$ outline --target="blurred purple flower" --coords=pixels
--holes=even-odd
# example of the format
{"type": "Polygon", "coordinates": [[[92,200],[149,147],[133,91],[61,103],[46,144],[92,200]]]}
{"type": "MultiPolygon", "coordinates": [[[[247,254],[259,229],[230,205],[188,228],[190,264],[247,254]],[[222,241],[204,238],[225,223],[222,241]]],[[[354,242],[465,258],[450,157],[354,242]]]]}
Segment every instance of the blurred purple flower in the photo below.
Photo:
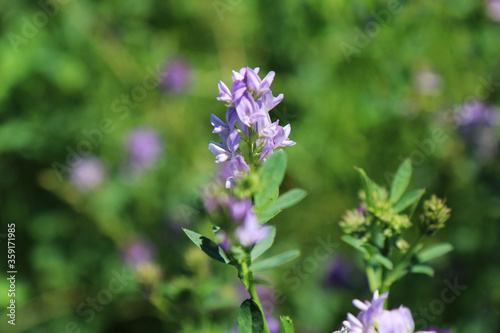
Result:
{"type": "Polygon", "coordinates": [[[463,105],[460,109],[460,120],[459,125],[463,127],[472,126],[482,125],[487,126],[491,126],[495,124],[497,120],[497,116],[496,111],[493,107],[487,105],[481,101],[476,100],[467,103],[463,105]]]}
{"type": "Polygon", "coordinates": [[[186,91],[190,82],[191,71],[187,61],[181,58],[172,58],[165,64],[161,73],[160,77],[161,85],[165,91],[175,94],[180,94],[186,91]]]}
{"type": "Polygon", "coordinates": [[[156,252],[156,248],[152,242],[152,241],[144,237],[139,237],[128,242],[125,246],[123,252],[123,259],[127,265],[136,270],[139,266],[146,264],[151,263],[154,259],[156,252]]]}
{"type": "Polygon", "coordinates": [[[330,263],[327,270],[324,283],[325,282],[326,286],[331,287],[348,287],[354,267],[349,259],[341,255],[337,255],[330,263]]]}
{"type": "Polygon", "coordinates": [[[69,178],[71,183],[77,187],[80,191],[84,192],[88,192],[98,187],[105,180],[106,174],[105,169],[100,159],[96,157],[87,157],[78,159],[74,164],[72,169],[71,169],[69,178]]]}
{"type": "Polygon", "coordinates": [[[496,135],[496,127],[499,121],[499,112],[497,108],[486,104],[480,101],[473,101],[466,104],[461,107],[458,121],[459,126],[458,130],[460,134],[471,147],[475,155],[476,155],[483,160],[489,160],[498,152],[498,139],[496,135]]]}
{"type": "Polygon", "coordinates": [[[261,226],[258,221],[256,216],[252,209],[246,213],[242,225],[238,227],[235,231],[235,235],[239,242],[244,246],[251,246],[264,238],[269,234],[270,230],[270,226],[261,226]]]}
{"type": "Polygon", "coordinates": [[[128,167],[131,172],[137,173],[150,168],[155,164],[161,155],[163,147],[162,146],[160,137],[156,130],[145,128],[135,128],[129,135],[126,143],[128,154],[128,167]]]}
{"type": "Polygon", "coordinates": [[[488,15],[493,21],[500,22],[500,0],[488,0],[486,7],[487,13],[488,15]]]}

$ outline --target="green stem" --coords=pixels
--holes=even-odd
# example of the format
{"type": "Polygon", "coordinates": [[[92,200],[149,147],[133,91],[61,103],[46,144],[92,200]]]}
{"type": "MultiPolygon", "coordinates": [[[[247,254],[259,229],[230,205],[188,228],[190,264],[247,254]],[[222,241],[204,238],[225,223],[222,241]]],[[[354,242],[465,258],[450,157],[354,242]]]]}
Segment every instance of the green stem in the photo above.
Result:
{"type": "Polygon", "coordinates": [[[240,267],[239,276],[243,284],[250,295],[252,300],[256,303],[262,313],[264,330],[263,333],[270,333],[264,313],[263,309],[260,302],[258,295],[256,291],[254,279],[253,272],[248,269],[250,262],[243,261],[240,267]]]}
{"type": "Polygon", "coordinates": [[[372,265],[368,265],[366,269],[366,272],[370,288],[370,289],[372,293],[379,288],[379,284],[375,273],[374,268],[372,265]]]}
{"type": "Polygon", "coordinates": [[[247,142],[249,153],[248,159],[249,165],[252,165],[253,167],[254,159],[254,150],[253,143],[254,145],[253,138],[253,130],[254,129],[250,128],[248,130],[248,135],[247,142]]]}
{"type": "Polygon", "coordinates": [[[397,280],[400,273],[403,269],[407,268],[407,266],[416,249],[417,246],[420,242],[424,234],[420,231],[418,236],[415,241],[403,257],[403,259],[395,266],[393,271],[389,274],[387,276],[384,280],[382,284],[381,293],[388,291],[392,284],[397,280]]]}

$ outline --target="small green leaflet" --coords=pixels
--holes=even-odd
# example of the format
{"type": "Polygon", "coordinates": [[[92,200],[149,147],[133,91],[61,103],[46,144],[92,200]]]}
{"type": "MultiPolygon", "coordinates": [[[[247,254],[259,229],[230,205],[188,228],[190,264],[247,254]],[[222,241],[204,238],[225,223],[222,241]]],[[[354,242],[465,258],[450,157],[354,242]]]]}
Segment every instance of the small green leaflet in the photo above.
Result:
{"type": "Polygon", "coordinates": [[[453,250],[453,246],[451,244],[447,243],[443,243],[433,246],[421,251],[417,256],[417,260],[421,263],[424,263],[439,257],[453,250]]]}
{"type": "Polygon", "coordinates": [[[270,219],[275,216],[284,209],[288,208],[294,205],[302,200],[306,195],[306,191],[302,189],[297,188],[289,191],[285,193],[280,196],[275,200],[271,202],[263,212],[259,214],[259,219],[261,223],[267,222],[270,219]]]}
{"type": "Polygon", "coordinates": [[[251,265],[249,269],[253,271],[262,271],[270,269],[285,263],[294,259],[300,255],[300,250],[292,250],[287,252],[286,252],[279,255],[268,258],[251,265]]]}
{"type": "Polygon", "coordinates": [[[259,243],[255,244],[251,251],[251,257],[252,261],[256,259],[262,254],[269,249],[272,245],[273,244],[276,232],[276,228],[272,226],[270,226],[270,231],[266,237],[258,242],[259,243]]]}
{"type": "Polygon", "coordinates": [[[183,228],[183,230],[193,243],[209,256],[214,259],[223,263],[232,264],[231,262],[223,250],[214,242],[208,238],[204,236],[190,230],[183,228]]]}
{"type": "Polygon", "coordinates": [[[362,184],[365,194],[366,198],[366,202],[369,208],[374,208],[373,198],[372,198],[374,191],[373,184],[371,180],[368,177],[363,169],[355,167],[355,168],[358,172],[360,176],[362,184]]]}
{"type": "Polygon", "coordinates": [[[417,189],[412,191],[395,204],[393,209],[395,213],[398,213],[413,205],[412,210],[413,212],[418,202],[425,191],[424,189],[417,189]]]}
{"type": "Polygon", "coordinates": [[[425,265],[414,265],[410,267],[409,270],[412,273],[418,273],[428,275],[428,276],[433,277],[434,275],[434,271],[432,267],[425,265]]]}
{"type": "Polygon", "coordinates": [[[410,159],[406,159],[401,164],[398,169],[395,177],[392,182],[391,187],[390,196],[389,198],[391,202],[395,203],[399,200],[406,190],[409,184],[411,178],[412,170],[412,165],[410,159]]]}
{"type": "Polygon", "coordinates": [[[287,158],[284,152],[278,150],[268,157],[266,161],[262,167],[262,174],[261,181],[264,187],[263,186],[262,190],[255,195],[255,206],[257,210],[264,209],[278,189],[284,177],[287,163],[287,158]]]}

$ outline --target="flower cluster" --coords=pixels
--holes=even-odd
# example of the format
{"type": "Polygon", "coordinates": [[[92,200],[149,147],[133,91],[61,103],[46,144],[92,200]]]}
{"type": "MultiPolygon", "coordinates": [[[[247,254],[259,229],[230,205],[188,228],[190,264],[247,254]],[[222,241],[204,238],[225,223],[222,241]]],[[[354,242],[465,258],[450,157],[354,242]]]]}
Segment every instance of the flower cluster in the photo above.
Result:
{"type": "MultiPolygon", "coordinates": [[[[413,333],[415,327],[411,311],[407,308],[402,306],[396,309],[390,310],[383,310],[384,303],[388,296],[387,292],[379,296],[378,290],[375,291],[371,302],[367,301],[363,302],[359,300],[353,300],[353,303],[360,311],[357,317],[349,313],[346,320],[344,321],[342,330],[333,333],[413,333]]],[[[421,331],[415,333],[426,333],[421,331]]],[[[428,330],[427,333],[432,333],[428,330]]]]}
{"type": "Polygon", "coordinates": [[[250,168],[263,161],[277,148],[294,145],[296,143],[288,139],[291,130],[290,125],[280,126],[278,120],[273,123],[268,112],[283,100],[283,94],[274,97],[270,89],[275,73],[271,71],[262,79],[258,76],[259,68],[252,69],[244,66],[239,72],[233,71],[231,90],[220,80],[219,85],[219,95],[218,100],[227,103],[228,107],[224,122],[212,113],[210,119],[213,128],[213,132],[219,135],[221,143],[210,141],[208,149],[216,156],[216,163],[229,163],[232,174],[227,178],[226,187],[234,186],[234,178],[238,178],[244,173],[248,173],[250,168]],[[241,145],[243,140],[247,145],[241,145]]]}

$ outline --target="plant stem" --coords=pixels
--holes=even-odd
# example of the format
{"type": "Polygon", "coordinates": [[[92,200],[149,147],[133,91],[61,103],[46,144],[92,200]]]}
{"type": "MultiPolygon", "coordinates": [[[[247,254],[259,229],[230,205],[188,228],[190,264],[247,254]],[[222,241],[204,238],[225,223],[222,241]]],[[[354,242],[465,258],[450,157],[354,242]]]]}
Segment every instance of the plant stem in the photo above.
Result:
{"type": "Polygon", "coordinates": [[[382,293],[389,290],[392,284],[397,280],[399,275],[402,270],[406,268],[411,258],[414,253],[417,246],[420,242],[424,234],[420,231],[418,236],[415,241],[403,257],[403,259],[395,266],[393,271],[389,274],[387,276],[384,280],[382,284],[381,291],[382,293]]]}
{"type": "Polygon", "coordinates": [[[372,293],[379,288],[379,284],[377,278],[375,274],[374,268],[372,265],[368,265],[366,269],[366,272],[370,288],[370,289],[372,293]]]}
{"type": "Polygon", "coordinates": [[[270,333],[265,316],[264,312],[260,303],[258,295],[256,291],[254,279],[253,272],[248,269],[250,262],[245,261],[241,263],[240,269],[239,276],[243,284],[250,295],[252,300],[256,303],[260,310],[262,315],[264,329],[263,333],[270,333]]]}

